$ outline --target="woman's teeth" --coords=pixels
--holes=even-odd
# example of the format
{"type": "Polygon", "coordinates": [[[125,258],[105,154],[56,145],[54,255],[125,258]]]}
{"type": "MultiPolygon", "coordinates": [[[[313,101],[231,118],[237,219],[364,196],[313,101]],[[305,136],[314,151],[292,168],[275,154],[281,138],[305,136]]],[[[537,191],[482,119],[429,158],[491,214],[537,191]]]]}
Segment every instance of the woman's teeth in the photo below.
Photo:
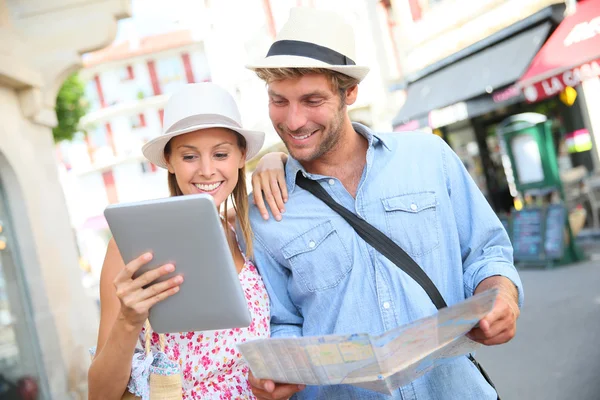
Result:
{"type": "Polygon", "coordinates": [[[199,190],[209,192],[213,191],[219,187],[222,183],[223,182],[216,182],[218,183],[208,184],[194,184],[199,190]]]}

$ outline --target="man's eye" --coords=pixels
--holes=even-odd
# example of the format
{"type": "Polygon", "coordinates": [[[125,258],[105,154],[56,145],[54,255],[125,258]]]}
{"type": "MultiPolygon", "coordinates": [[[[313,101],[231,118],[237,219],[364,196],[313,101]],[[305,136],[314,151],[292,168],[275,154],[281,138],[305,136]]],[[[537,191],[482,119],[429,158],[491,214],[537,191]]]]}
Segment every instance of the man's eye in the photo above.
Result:
{"type": "Polygon", "coordinates": [[[272,100],[271,103],[277,106],[281,106],[285,104],[285,101],[283,100],[272,100]]]}
{"type": "Polygon", "coordinates": [[[306,103],[310,106],[317,106],[323,103],[322,102],[321,100],[317,100],[315,101],[309,101],[306,103]]]}

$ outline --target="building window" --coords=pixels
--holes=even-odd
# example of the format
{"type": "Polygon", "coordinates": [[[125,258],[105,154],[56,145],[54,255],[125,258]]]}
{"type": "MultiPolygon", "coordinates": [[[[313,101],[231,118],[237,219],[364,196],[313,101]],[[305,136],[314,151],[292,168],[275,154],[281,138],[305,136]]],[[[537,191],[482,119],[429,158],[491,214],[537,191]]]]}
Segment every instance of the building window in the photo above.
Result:
{"type": "Polygon", "coordinates": [[[422,19],[424,15],[426,15],[430,10],[434,8],[439,4],[446,0],[409,0],[409,4],[411,12],[412,19],[416,22],[422,19]]]}
{"type": "Polygon", "coordinates": [[[91,80],[87,82],[85,90],[85,99],[89,102],[91,110],[96,110],[101,108],[101,103],[97,87],[96,80],[91,80]]]}
{"type": "Polygon", "coordinates": [[[162,128],[163,125],[164,115],[164,111],[165,110],[161,109],[157,112],[159,113],[159,117],[161,125],[162,128]]]}
{"type": "Polygon", "coordinates": [[[148,161],[144,161],[140,163],[141,170],[143,174],[153,173],[157,171],[157,166],[152,163],[148,161]]]}
{"type": "Polygon", "coordinates": [[[171,57],[157,60],[156,65],[156,70],[159,84],[163,93],[173,93],[179,87],[187,82],[186,72],[182,58],[178,57],[171,57]]]}
{"type": "Polygon", "coordinates": [[[132,65],[127,65],[126,67],[122,69],[122,72],[121,81],[128,81],[133,80],[136,78],[135,77],[132,65]]]}
{"type": "Polygon", "coordinates": [[[194,83],[195,79],[189,54],[187,53],[183,53],[181,57],[182,57],[182,60],[184,67],[187,83],[194,83]]]}
{"type": "Polygon", "coordinates": [[[101,125],[99,125],[94,129],[89,132],[91,145],[94,148],[99,148],[103,147],[108,146],[108,141],[106,127],[101,125]]]}
{"type": "Polygon", "coordinates": [[[147,63],[149,75],[150,77],[154,95],[158,95],[162,94],[162,90],[158,79],[155,62],[153,60],[149,60],[147,63]]]}
{"type": "Polygon", "coordinates": [[[102,173],[102,176],[107,196],[108,202],[111,204],[117,203],[118,201],[117,191],[115,183],[113,171],[109,170],[102,173]]]}
{"type": "Polygon", "coordinates": [[[142,128],[147,126],[145,118],[145,115],[142,113],[139,114],[134,116],[130,118],[130,121],[132,129],[142,128]]]}

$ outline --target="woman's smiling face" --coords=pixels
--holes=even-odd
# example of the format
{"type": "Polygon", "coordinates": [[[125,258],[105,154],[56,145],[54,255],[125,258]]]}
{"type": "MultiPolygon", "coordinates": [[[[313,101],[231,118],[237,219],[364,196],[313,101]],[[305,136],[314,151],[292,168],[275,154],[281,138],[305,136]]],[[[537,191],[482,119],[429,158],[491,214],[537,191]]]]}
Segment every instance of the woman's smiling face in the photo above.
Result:
{"type": "Polygon", "coordinates": [[[237,184],[239,171],[245,164],[245,151],[240,146],[240,141],[237,133],[225,128],[209,128],[173,137],[169,143],[169,152],[166,156],[169,172],[175,175],[178,186],[184,195],[190,194],[205,193],[212,195],[215,203],[218,208],[233,191],[237,184]]]}

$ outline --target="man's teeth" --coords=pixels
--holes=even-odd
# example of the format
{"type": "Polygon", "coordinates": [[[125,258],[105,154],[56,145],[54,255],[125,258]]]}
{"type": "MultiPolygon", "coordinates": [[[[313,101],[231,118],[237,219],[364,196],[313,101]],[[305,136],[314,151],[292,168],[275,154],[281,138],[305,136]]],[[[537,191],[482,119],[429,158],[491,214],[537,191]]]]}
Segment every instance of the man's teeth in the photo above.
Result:
{"type": "Polygon", "coordinates": [[[200,190],[209,192],[214,190],[220,186],[222,182],[216,182],[218,183],[208,184],[193,184],[200,190]]]}
{"type": "Polygon", "coordinates": [[[311,136],[314,133],[309,133],[309,134],[301,136],[293,135],[291,135],[294,139],[301,140],[305,139],[311,136]]]}

